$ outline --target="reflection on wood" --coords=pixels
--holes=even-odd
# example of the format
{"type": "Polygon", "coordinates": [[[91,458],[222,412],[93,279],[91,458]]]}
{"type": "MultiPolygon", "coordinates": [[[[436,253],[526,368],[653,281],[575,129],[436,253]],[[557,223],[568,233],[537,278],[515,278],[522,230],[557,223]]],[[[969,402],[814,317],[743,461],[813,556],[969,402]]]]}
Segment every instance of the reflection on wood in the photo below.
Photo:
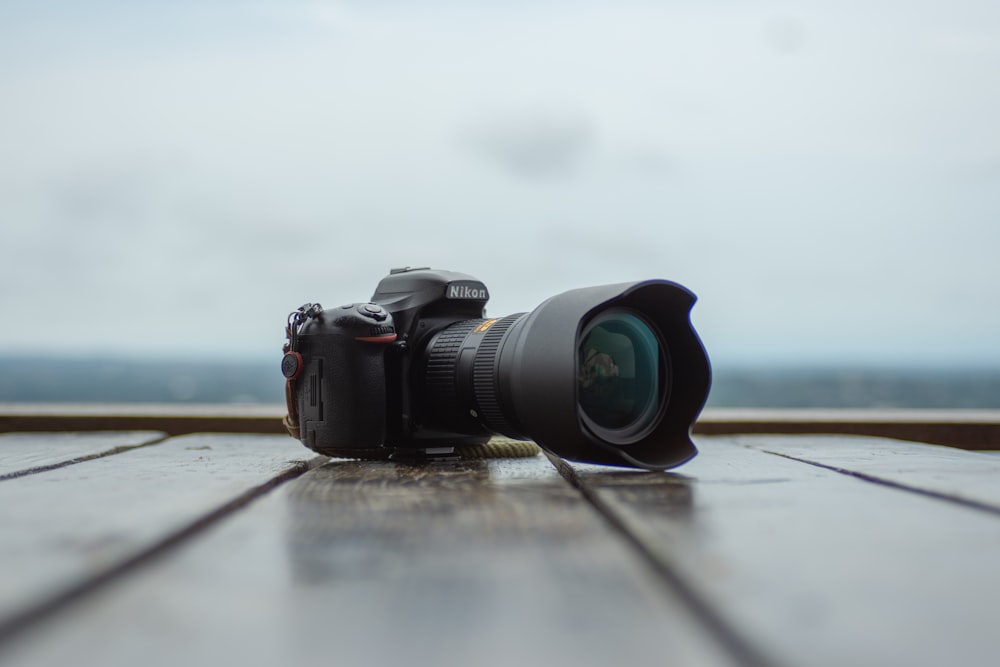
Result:
{"type": "MultiPolygon", "coordinates": [[[[700,456],[675,472],[650,473],[572,464],[543,457],[422,464],[318,459],[288,436],[204,434],[157,440],[155,435],[65,436],[65,442],[91,443],[102,457],[0,481],[0,663],[33,666],[86,662],[103,665],[434,665],[718,665],[994,665],[1000,640],[994,629],[1000,589],[1000,515],[996,510],[1000,473],[994,455],[910,443],[839,436],[699,436],[700,456]]],[[[0,436],[0,461],[5,443],[15,453],[34,439],[67,449],[53,436],[0,436]]]]}
{"type": "Polygon", "coordinates": [[[206,536],[149,568],[137,580],[77,606],[46,629],[16,645],[11,656],[19,665],[60,664],[80,655],[99,656],[101,665],[301,664],[479,666],[522,664],[587,665],[737,664],[690,612],[542,456],[522,460],[466,462],[409,466],[391,463],[335,460],[288,483],[206,536]]]}

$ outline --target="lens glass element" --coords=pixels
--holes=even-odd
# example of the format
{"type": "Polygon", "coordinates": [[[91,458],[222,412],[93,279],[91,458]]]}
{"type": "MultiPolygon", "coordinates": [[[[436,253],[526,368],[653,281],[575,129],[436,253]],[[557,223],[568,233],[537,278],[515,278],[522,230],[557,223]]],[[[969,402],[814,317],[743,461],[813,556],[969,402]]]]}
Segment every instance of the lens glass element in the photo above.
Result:
{"type": "Polygon", "coordinates": [[[617,444],[624,444],[643,436],[655,423],[660,413],[666,387],[665,354],[659,338],[649,323],[637,313],[628,309],[618,308],[601,312],[584,329],[577,351],[578,358],[577,375],[579,404],[586,419],[599,435],[617,444]]]}

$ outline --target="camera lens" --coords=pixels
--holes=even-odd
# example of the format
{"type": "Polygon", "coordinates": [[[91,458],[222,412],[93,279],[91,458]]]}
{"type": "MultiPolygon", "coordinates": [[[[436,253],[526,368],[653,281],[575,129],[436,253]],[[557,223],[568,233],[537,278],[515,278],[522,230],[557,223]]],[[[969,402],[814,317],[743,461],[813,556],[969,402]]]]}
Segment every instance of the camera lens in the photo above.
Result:
{"type": "Polygon", "coordinates": [[[515,438],[532,439],[549,452],[571,460],[661,470],[681,464],[697,453],[689,432],[706,400],[710,385],[710,369],[707,356],[688,318],[696,297],[678,284],[655,280],[572,290],[548,299],[532,312],[495,319],[472,319],[449,323],[431,337],[417,362],[413,395],[419,403],[413,411],[423,419],[418,428],[423,439],[450,434],[481,436],[497,433],[515,438]]]}
{"type": "Polygon", "coordinates": [[[577,349],[577,367],[578,397],[583,419],[593,431],[610,442],[623,445],[641,438],[651,430],[660,416],[668,383],[665,351],[651,325],[640,314],[624,309],[612,309],[601,313],[586,326],[577,349]]]}
{"type": "Polygon", "coordinates": [[[497,319],[473,319],[456,322],[437,332],[427,346],[418,374],[421,391],[424,426],[436,431],[451,431],[471,435],[493,432],[525,439],[508,420],[507,412],[499,405],[500,377],[497,366],[501,349],[509,337],[510,329],[524,317],[523,312],[503,318],[497,319]]]}

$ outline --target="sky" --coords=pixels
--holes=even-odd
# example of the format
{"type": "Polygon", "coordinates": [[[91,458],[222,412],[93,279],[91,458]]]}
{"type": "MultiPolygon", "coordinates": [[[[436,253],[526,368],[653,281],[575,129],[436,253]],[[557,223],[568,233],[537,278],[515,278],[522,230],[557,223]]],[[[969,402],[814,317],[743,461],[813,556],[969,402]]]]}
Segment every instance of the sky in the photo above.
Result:
{"type": "Polygon", "coordinates": [[[367,299],[391,266],[430,266],[473,274],[490,286],[490,315],[530,310],[546,298],[573,287],[655,278],[679,281],[699,296],[691,316],[715,364],[1000,365],[1000,4],[987,0],[924,1],[476,2],[3,2],[0,12],[0,354],[278,359],[286,315],[307,300],[332,306],[367,299]]]}

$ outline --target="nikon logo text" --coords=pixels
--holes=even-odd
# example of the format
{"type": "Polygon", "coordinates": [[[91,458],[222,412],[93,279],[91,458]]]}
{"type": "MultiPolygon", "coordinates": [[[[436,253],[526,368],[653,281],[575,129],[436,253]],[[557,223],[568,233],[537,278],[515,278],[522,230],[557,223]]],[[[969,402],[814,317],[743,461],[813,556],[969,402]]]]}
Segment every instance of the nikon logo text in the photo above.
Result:
{"type": "Polygon", "coordinates": [[[489,296],[487,291],[483,285],[474,283],[471,284],[453,283],[448,285],[447,294],[447,298],[452,299],[488,300],[489,296]]]}

